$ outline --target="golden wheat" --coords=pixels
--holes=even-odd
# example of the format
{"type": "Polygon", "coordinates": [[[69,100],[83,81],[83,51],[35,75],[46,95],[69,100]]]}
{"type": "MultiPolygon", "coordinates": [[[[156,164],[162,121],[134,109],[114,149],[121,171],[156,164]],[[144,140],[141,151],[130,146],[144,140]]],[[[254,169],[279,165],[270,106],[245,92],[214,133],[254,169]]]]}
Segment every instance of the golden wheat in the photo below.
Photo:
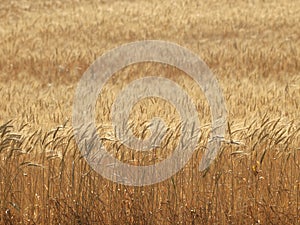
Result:
{"type": "Polygon", "coordinates": [[[300,104],[300,74],[299,55],[300,43],[299,14],[300,6],[297,1],[289,0],[276,1],[194,1],[190,0],[176,1],[70,1],[13,1],[3,0],[0,9],[0,95],[2,101],[0,105],[0,224],[296,224],[300,223],[300,104]],[[165,77],[178,83],[193,99],[201,121],[201,137],[194,155],[186,166],[171,178],[158,184],[142,187],[125,186],[107,181],[90,168],[75,143],[71,121],[73,99],[77,83],[86,69],[96,58],[112,48],[128,42],[147,39],[155,39],[172,41],[190,49],[201,57],[215,73],[224,92],[228,111],[228,132],[217,160],[204,173],[197,170],[209,136],[210,109],[202,92],[186,74],[175,68],[157,63],[143,63],[126,67],[110,78],[97,101],[97,125],[108,151],[124,162],[136,165],[147,165],[164,160],[178,144],[180,133],[180,118],[173,106],[162,99],[150,98],[138,102],[132,110],[130,120],[134,134],[142,138],[148,137],[150,119],[156,116],[162,117],[168,126],[168,131],[162,145],[151,152],[141,153],[130,150],[117,140],[110,119],[111,106],[121,89],[134,80],[145,76],[154,75],[165,77]]]}

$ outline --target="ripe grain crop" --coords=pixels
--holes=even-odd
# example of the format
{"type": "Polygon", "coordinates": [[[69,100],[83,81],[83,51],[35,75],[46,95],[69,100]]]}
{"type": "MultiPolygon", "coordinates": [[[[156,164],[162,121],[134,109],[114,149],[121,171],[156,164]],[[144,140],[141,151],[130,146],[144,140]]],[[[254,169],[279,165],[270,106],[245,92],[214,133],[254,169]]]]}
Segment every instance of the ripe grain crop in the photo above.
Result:
{"type": "Polygon", "coordinates": [[[299,3],[293,0],[263,1],[222,0],[218,1],[167,0],[159,1],[78,1],[74,0],[56,1],[14,1],[2,0],[0,9],[0,224],[300,224],[300,218],[300,54],[299,3]],[[126,163],[146,165],[161,161],[169,155],[177,144],[180,133],[180,117],[172,105],[159,98],[144,99],[136,104],[132,110],[130,124],[135,135],[143,138],[149,136],[149,122],[152,117],[158,116],[165,120],[168,130],[160,148],[148,153],[141,153],[128,149],[117,140],[110,119],[111,106],[120,90],[135,79],[151,75],[166,77],[178,83],[192,98],[198,111],[201,124],[201,137],[194,155],[186,166],[170,179],[154,185],[142,187],[123,186],[105,179],[91,169],[81,154],[75,142],[71,123],[73,98],[77,84],[83,73],[96,58],[110,49],[130,41],[153,39],[172,41],[191,50],[202,58],[216,75],[223,90],[228,112],[228,128],[225,140],[216,161],[205,172],[199,172],[198,167],[209,136],[210,126],[210,110],[202,92],[185,73],[175,68],[157,63],[145,63],[129,66],[116,73],[107,83],[97,102],[97,118],[98,132],[104,137],[107,150],[126,163]]]}

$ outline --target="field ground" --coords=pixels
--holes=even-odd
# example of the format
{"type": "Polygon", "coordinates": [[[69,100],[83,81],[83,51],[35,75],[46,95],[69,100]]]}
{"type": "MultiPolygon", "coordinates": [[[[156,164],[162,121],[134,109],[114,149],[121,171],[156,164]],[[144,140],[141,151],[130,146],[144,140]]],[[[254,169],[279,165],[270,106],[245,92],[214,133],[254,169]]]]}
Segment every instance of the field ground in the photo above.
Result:
{"type": "MultiPolygon", "coordinates": [[[[248,1],[237,0],[203,1],[184,0],[180,1],[161,0],[139,1],[75,1],[50,1],[38,0],[34,2],[24,0],[14,1],[2,0],[0,7],[0,162],[0,224],[300,224],[300,29],[300,4],[297,0],[263,1],[256,0],[248,1]],[[191,50],[202,58],[216,75],[224,93],[228,112],[228,130],[225,142],[216,161],[206,172],[198,172],[198,166],[209,135],[210,110],[201,91],[187,75],[177,69],[155,63],[143,63],[125,68],[113,76],[108,82],[97,103],[97,122],[100,126],[99,133],[109,136],[106,146],[124,162],[144,164],[160,160],[171,152],[179,141],[171,135],[162,148],[142,155],[121,146],[116,153],[116,146],[120,145],[115,138],[108,114],[118,92],[134,79],[155,74],[172,79],[184,88],[194,100],[202,126],[202,135],[194,155],[187,165],[173,177],[158,184],[142,187],[125,186],[110,182],[93,171],[82,157],[74,141],[71,121],[73,100],[76,86],[83,73],[95,59],[110,49],[129,42],[148,39],[172,41],[191,50]]],[[[171,105],[159,98],[141,100],[133,109],[131,118],[136,135],[143,135],[148,120],[153,116],[159,116],[165,119],[171,132],[175,133],[180,119],[171,105]]]]}

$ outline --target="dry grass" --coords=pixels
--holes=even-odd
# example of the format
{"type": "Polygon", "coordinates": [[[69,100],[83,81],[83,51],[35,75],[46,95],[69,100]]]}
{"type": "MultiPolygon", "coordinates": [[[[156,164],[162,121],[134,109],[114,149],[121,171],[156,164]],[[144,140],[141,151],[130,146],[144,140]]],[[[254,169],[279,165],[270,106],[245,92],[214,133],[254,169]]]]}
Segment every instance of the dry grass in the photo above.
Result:
{"type": "Polygon", "coordinates": [[[2,101],[0,105],[0,224],[300,224],[300,65],[300,43],[299,14],[300,6],[297,1],[288,0],[276,1],[196,1],[189,0],[179,1],[88,1],[84,3],[80,1],[11,1],[3,0],[0,7],[0,95],[2,101]],[[182,72],[170,67],[152,63],[145,63],[125,68],[112,77],[98,100],[97,115],[100,133],[109,137],[105,145],[126,163],[152,163],[169,154],[177,143],[177,135],[179,118],[170,104],[158,99],[147,99],[137,104],[132,111],[133,128],[138,136],[147,136],[146,123],[152,116],[159,116],[165,119],[169,127],[169,135],[163,147],[142,156],[119,145],[111,128],[108,112],[117,93],[132,80],[147,75],[160,75],[176,81],[188,92],[195,102],[203,128],[198,147],[189,163],[173,177],[161,183],[144,187],[132,187],[119,185],[104,179],[91,169],[81,155],[74,141],[71,122],[73,98],[76,85],[82,74],[93,61],[107,50],[124,43],[145,39],[157,39],[175,42],[190,49],[201,57],[216,74],[224,92],[228,110],[229,130],[220,155],[207,172],[201,173],[197,170],[209,132],[210,112],[201,90],[182,72]]]}

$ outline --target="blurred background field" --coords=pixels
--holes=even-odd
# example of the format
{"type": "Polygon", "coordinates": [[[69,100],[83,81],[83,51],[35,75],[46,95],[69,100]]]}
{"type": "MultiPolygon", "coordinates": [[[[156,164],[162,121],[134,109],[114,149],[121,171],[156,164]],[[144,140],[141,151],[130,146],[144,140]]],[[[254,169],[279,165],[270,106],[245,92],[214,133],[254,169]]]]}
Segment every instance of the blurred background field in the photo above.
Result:
{"type": "MultiPolygon", "coordinates": [[[[300,3],[291,0],[269,1],[233,1],[229,0],[213,1],[155,1],[74,1],[12,1],[2,0],[0,7],[0,162],[0,224],[300,224],[300,105],[300,3]],[[182,86],[194,100],[202,126],[202,135],[195,153],[189,163],[173,177],[161,183],[144,187],[122,186],[106,180],[91,169],[82,157],[74,141],[71,121],[73,99],[77,83],[84,72],[95,59],[110,49],[129,42],[149,39],[172,41],[191,50],[207,63],[216,76],[223,90],[228,110],[228,132],[218,158],[208,171],[200,173],[198,167],[209,134],[210,110],[201,91],[186,74],[174,68],[156,63],[143,63],[125,68],[113,76],[108,82],[97,102],[97,121],[100,127],[99,133],[111,138],[104,144],[123,161],[145,163],[158,160],[169,155],[178,141],[171,135],[162,148],[142,156],[120,145],[114,137],[109,118],[111,105],[119,91],[133,80],[148,75],[159,75],[173,80],[182,86]]],[[[133,128],[138,136],[143,136],[146,122],[153,116],[160,116],[166,120],[171,132],[176,132],[177,123],[180,119],[169,104],[159,99],[153,98],[138,103],[132,113],[133,128]]]]}

